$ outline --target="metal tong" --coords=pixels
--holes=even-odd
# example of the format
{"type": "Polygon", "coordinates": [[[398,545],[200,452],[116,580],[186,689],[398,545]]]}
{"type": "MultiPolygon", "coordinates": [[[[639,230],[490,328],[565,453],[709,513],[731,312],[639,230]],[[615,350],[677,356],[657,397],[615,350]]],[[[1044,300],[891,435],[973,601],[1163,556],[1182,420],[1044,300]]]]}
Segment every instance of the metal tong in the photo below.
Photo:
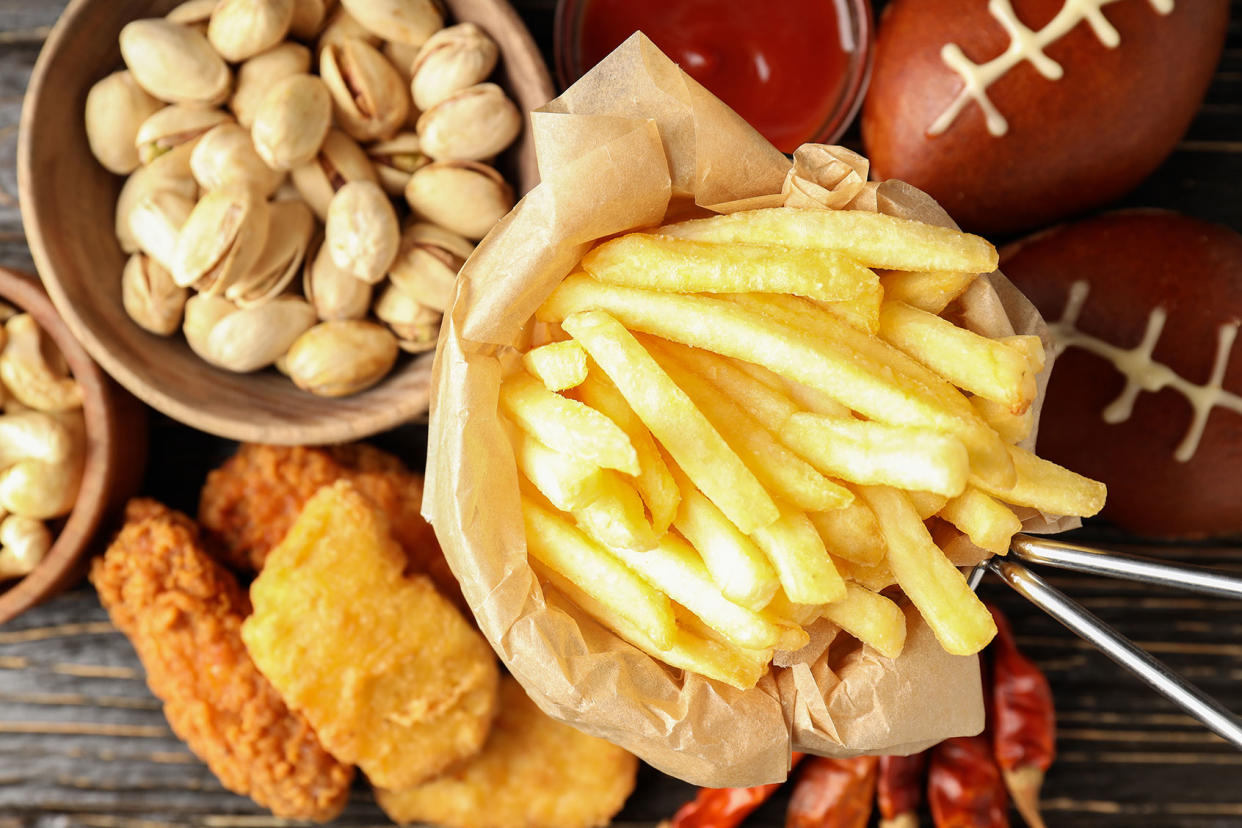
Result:
{"type": "Polygon", "coordinates": [[[1117,552],[1107,552],[1071,543],[1019,534],[1011,541],[1011,556],[994,557],[976,566],[968,579],[973,590],[989,570],[1017,592],[1076,634],[1094,645],[1106,655],[1238,748],[1242,750],[1242,719],[1135,644],[1014,559],[1067,570],[1181,589],[1212,596],[1242,600],[1242,578],[1198,567],[1175,566],[1161,561],[1117,552]]]}

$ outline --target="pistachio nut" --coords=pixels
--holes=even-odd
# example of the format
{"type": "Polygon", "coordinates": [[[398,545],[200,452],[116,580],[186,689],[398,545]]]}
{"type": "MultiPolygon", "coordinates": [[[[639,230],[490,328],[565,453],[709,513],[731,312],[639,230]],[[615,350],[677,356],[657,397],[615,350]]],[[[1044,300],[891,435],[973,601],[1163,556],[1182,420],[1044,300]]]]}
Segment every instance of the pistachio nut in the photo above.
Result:
{"type": "Polygon", "coordinates": [[[307,163],[291,169],[291,179],[298,191],[321,221],[326,219],[328,206],[335,192],[347,182],[361,180],[377,182],[376,171],[366,153],[354,140],[339,130],[331,129],[326,136],[317,156],[307,163]]]}
{"type": "Polygon", "coordinates": [[[135,138],[143,122],[163,107],[162,103],[139,86],[129,71],[122,70],[109,75],[94,84],[87,95],[85,106],[85,129],[91,151],[100,164],[113,173],[124,175],[137,168],[141,160],[135,146],[135,138]]]}
{"type": "Polygon", "coordinates": [[[495,67],[499,54],[498,46],[482,29],[471,23],[461,23],[441,30],[430,37],[420,51],[412,68],[411,92],[416,106],[426,111],[455,92],[485,81],[495,67]]]}
{"type": "Polygon", "coordinates": [[[344,7],[338,5],[335,11],[331,13],[319,35],[317,43],[317,51],[322,52],[328,45],[341,43],[347,38],[358,38],[372,45],[378,45],[383,38],[372,33],[351,16],[344,7]]]}
{"type": "Polygon", "coordinates": [[[372,286],[336,266],[326,245],[321,244],[315,256],[307,258],[303,276],[303,294],[312,305],[321,320],[352,319],[365,317],[371,304],[372,286]]]}
{"type": "Polygon", "coordinates": [[[130,215],[130,229],[140,249],[167,268],[172,266],[181,229],[195,205],[195,201],[170,190],[157,190],[143,197],[135,206],[130,215]]]}
{"type": "Polygon", "coordinates": [[[391,197],[398,197],[402,195],[412,173],[431,162],[421,151],[417,134],[410,132],[403,132],[389,140],[370,145],[365,151],[375,169],[382,187],[391,197]]]}
{"type": "Polygon", "coordinates": [[[474,244],[462,237],[436,225],[416,221],[408,226],[403,233],[397,258],[389,270],[389,280],[397,288],[421,304],[442,312],[450,303],[458,271],[474,249],[474,244]]]}
{"type": "Polygon", "coordinates": [[[269,205],[269,227],[263,251],[247,275],[227,287],[225,297],[243,308],[265,302],[283,292],[300,271],[315,228],[315,221],[309,208],[302,201],[277,201],[269,205]]]}
{"type": "Polygon", "coordinates": [[[196,138],[178,146],[136,170],[126,179],[118,197],[115,216],[115,232],[122,249],[127,253],[133,253],[140,248],[130,228],[130,216],[135,206],[151,193],[163,190],[170,190],[191,200],[198,197],[198,186],[190,170],[189,161],[196,138]]]}
{"type": "Polygon", "coordinates": [[[443,15],[439,6],[432,0],[341,0],[341,5],[363,26],[375,34],[384,38],[420,47],[435,32],[443,26],[443,15]]]}
{"type": "Polygon", "coordinates": [[[467,238],[475,240],[481,239],[501,217],[511,209],[514,203],[513,190],[494,168],[478,162],[446,161],[431,164],[421,168],[412,175],[405,189],[405,197],[415,216],[439,225],[467,238]]]}
{"type": "Polygon", "coordinates": [[[404,83],[408,86],[412,80],[412,72],[414,63],[420,51],[420,47],[389,40],[384,42],[381,51],[402,77],[404,83]]]}
{"type": "Polygon", "coordinates": [[[304,41],[310,41],[314,39],[324,24],[328,8],[327,0],[293,0],[293,13],[289,31],[291,36],[304,41]]]}
{"type": "Polygon", "coordinates": [[[442,318],[442,313],[420,303],[391,284],[383,289],[373,309],[376,316],[388,326],[398,338],[398,345],[403,350],[413,354],[433,349],[436,344],[442,318]]]}
{"type": "Polygon", "coordinates": [[[123,307],[132,320],[145,330],[158,335],[169,336],[179,328],[188,295],[188,289],[176,285],[167,269],[143,253],[132,254],[123,269],[121,282],[123,307]]]}
{"type": "Polygon", "coordinates": [[[309,74],[296,74],[276,81],[262,100],[256,112],[252,128],[253,143],[261,158],[270,166],[279,170],[287,170],[308,162],[317,154],[331,125],[332,115],[331,95],[322,80],[309,74]]]}
{"type": "Polygon", "coordinates": [[[388,374],[395,362],[398,352],[397,340],[386,328],[369,321],[352,319],[321,322],[305,332],[292,344],[284,361],[285,370],[299,388],[321,396],[340,397],[354,394],[372,386],[388,374]]]}
{"type": "Polygon", "coordinates": [[[207,359],[207,345],[210,333],[220,321],[239,310],[232,303],[220,296],[204,294],[197,294],[190,297],[184,307],[184,314],[182,329],[189,347],[203,359],[207,359]]]}
{"type": "Polygon", "coordinates": [[[219,0],[187,0],[174,8],[165,15],[165,19],[171,22],[191,27],[202,27],[203,33],[206,34],[206,26],[219,0]]]}
{"type": "Polygon", "coordinates": [[[341,128],[359,141],[370,141],[389,137],[405,122],[409,108],[409,92],[395,68],[372,46],[357,38],[345,38],[342,42],[326,45],[320,53],[320,75],[332,95],[334,113],[341,128]]]}
{"type": "Polygon", "coordinates": [[[217,125],[231,121],[229,114],[219,110],[183,105],[171,105],[163,108],[146,119],[139,128],[135,139],[136,151],[142,163],[147,164],[179,145],[199,137],[217,125]]]}
{"type": "Polygon", "coordinates": [[[230,122],[219,125],[203,135],[194,148],[190,161],[191,169],[201,188],[205,191],[217,189],[233,183],[251,187],[264,197],[274,193],[287,176],[283,171],[272,170],[259,156],[255,149],[249,132],[238,124],[230,122]]]}
{"type": "Polygon", "coordinates": [[[296,339],[316,322],[314,311],[302,298],[289,295],[278,296],[268,302],[239,310],[226,300],[199,295],[187,302],[185,327],[187,340],[199,355],[209,363],[228,370],[243,373],[257,370],[269,365],[286,352],[296,339]],[[212,299],[211,305],[198,306],[199,299],[212,299]],[[194,329],[192,340],[191,325],[194,329]]]}
{"type": "Polygon", "coordinates": [[[269,206],[262,196],[249,187],[232,184],[209,192],[199,201],[182,227],[171,272],[176,283],[181,286],[193,286],[204,293],[213,294],[223,293],[228,287],[251,271],[265,245],[269,224],[269,206]]]}
{"type": "Polygon", "coordinates": [[[271,201],[304,201],[301,194],[290,180],[286,179],[276,191],[271,196],[271,201]]]}
{"type": "Polygon", "coordinates": [[[493,157],[512,143],[521,130],[522,118],[517,108],[500,87],[491,83],[482,83],[456,91],[423,113],[418,120],[417,129],[424,151],[435,160],[480,160],[493,157]]]}
{"type": "Polygon", "coordinates": [[[247,60],[238,67],[235,89],[228,105],[241,125],[247,128],[252,127],[256,111],[265,95],[277,81],[290,76],[309,73],[311,61],[310,50],[301,44],[285,42],[247,60]]]}
{"type": "Polygon", "coordinates": [[[162,19],[144,19],[130,22],[119,33],[121,56],[137,82],[148,92],[157,98],[172,103],[188,103],[219,104],[227,97],[231,80],[230,72],[224,61],[202,34],[192,28],[162,19]]]}
{"type": "Polygon", "coordinates": [[[371,285],[382,279],[396,256],[400,240],[400,233],[395,212],[391,203],[378,184],[368,181],[354,181],[346,184],[337,191],[329,205],[325,226],[325,243],[334,262],[341,268],[371,285]]]}
{"type": "Polygon", "coordinates": [[[207,30],[208,40],[220,55],[230,62],[239,62],[275,46],[285,38],[293,18],[293,0],[221,0],[212,13],[207,30]]]}

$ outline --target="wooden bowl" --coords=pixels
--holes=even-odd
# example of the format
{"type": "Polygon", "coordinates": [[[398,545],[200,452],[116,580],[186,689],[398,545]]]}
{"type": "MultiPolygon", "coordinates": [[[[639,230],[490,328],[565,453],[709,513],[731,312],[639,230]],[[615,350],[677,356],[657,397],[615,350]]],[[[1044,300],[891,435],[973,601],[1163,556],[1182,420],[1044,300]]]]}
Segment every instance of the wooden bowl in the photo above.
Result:
{"type": "Polygon", "coordinates": [[[87,454],[81,486],[73,509],[61,525],[50,551],[31,573],[19,580],[0,584],[0,625],[68,586],[81,576],[85,560],[105,516],[117,509],[138,489],[143,473],[147,439],[145,410],[134,398],[116,386],[82,348],[34,277],[0,268],[0,299],[30,314],[60,350],[84,392],[83,409],[87,435],[87,454]]]}
{"type": "MultiPolygon", "coordinates": [[[[216,369],[195,356],[181,336],[163,338],[147,333],[129,319],[121,304],[120,278],[125,258],[113,234],[114,205],[123,179],[104,170],[89,152],[83,120],[85,96],[94,82],[123,66],[116,37],[129,20],[166,13],[176,0],[72,0],[40,53],[23,106],[18,155],[20,204],[30,248],[48,292],[69,328],[104,369],[143,401],[179,421],[208,432],[238,440],[291,444],[318,444],[358,439],[423,415],[428,407],[432,354],[403,358],[388,379],[368,391],[343,399],[321,398],[302,391],[272,369],[245,376],[216,369]]],[[[475,22],[490,33],[502,52],[496,78],[524,111],[546,104],[555,91],[537,48],[514,9],[502,0],[445,0],[452,20],[475,22]]],[[[522,194],[538,183],[533,142],[528,129],[497,163],[522,194]]]]}

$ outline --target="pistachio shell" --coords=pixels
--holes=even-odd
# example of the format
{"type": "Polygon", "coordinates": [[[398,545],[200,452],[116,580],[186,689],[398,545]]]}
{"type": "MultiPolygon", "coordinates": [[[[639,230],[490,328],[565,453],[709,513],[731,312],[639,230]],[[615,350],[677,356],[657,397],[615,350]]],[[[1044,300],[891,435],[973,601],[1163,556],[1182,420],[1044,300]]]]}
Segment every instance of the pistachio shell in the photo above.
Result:
{"type": "Polygon", "coordinates": [[[180,231],[195,205],[194,201],[170,190],[158,190],[147,195],[136,204],[130,216],[130,229],[140,249],[166,268],[172,267],[180,231]]]}
{"type": "Polygon", "coordinates": [[[368,146],[366,153],[374,166],[381,185],[390,196],[398,197],[402,195],[412,173],[431,162],[421,151],[417,135],[411,131],[400,134],[389,140],[368,146]]]}
{"type": "Polygon", "coordinates": [[[521,130],[522,118],[516,107],[499,86],[491,83],[482,83],[456,91],[423,113],[418,120],[417,130],[425,153],[437,160],[480,160],[493,157],[512,143],[521,130]]]}
{"type": "Polygon", "coordinates": [[[415,216],[439,225],[467,238],[477,240],[482,238],[500,218],[510,210],[514,203],[513,191],[496,170],[484,164],[474,162],[448,161],[434,163],[421,168],[412,175],[405,189],[405,197],[415,216]]]}
{"type": "Polygon", "coordinates": [[[423,44],[431,35],[443,26],[443,13],[433,0],[342,0],[341,5],[363,26],[375,34],[387,39],[418,46],[423,44]]]}
{"type": "Polygon", "coordinates": [[[307,259],[303,277],[303,293],[315,309],[319,318],[323,320],[362,318],[366,315],[371,303],[372,286],[337,267],[325,245],[320,245],[315,257],[307,259]]]}
{"type": "Polygon", "coordinates": [[[309,73],[311,61],[310,50],[300,44],[285,42],[250,58],[237,68],[237,80],[234,93],[228,105],[241,125],[249,129],[253,125],[255,114],[265,95],[277,81],[290,76],[309,73]]]}
{"type": "Polygon", "coordinates": [[[175,147],[201,136],[214,127],[232,120],[228,114],[219,110],[183,105],[171,105],[163,108],[146,119],[139,128],[135,140],[136,149],[141,162],[148,164],[175,147]]]}
{"type": "Polygon", "coordinates": [[[188,0],[175,7],[165,15],[165,19],[171,22],[193,27],[201,25],[205,27],[209,20],[213,11],[218,4],[220,0],[188,0]]]}
{"type": "MultiPolygon", "coordinates": [[[[237,372],[251,372],[270,365],[288,350],[301,334],[315,324],[316,318],[313,309],[300,297],[286,295],[277,297],[266,303],[243,309],[235,309],[220,316],[209,327],[204,338],[200,342],[202,349],[197,351],[205,360],[218,367],[237,372]]],[[[190,315],[190,304],[203,297],[196,297],[187,304],[187,322],[190,315]]]]}
{"type": "Polygon", "coordinates": [[[318,152],[331,124],[331,97],[326,86],[319,78],[304,73],[287,77],[275,82],[259,105],[252,128],[253,141],[260,156],[269,166],[281,170],[287,170],[310,161],[318,152]]]}
{"type": "Polygon", "coordinates": [[[320,53],[320,74],[332,95],[334,113],[341,128],[359,141],[370,141],[389,137],[405,122],[409,108],[409,93],[399,74],[377,49],[358,38],[346,38],[341,42],[325,46],[320,53]]]}
{"type": "Polygon", "coordinates": [[[325,229],[325,243],[336,266],[371,284],[381,281],[395,257],[400,241],[400,234],[395,212],[391,203],[377,184],[367,181],[354,181],[346,184],[337,191],[329,205],[325,229]]]}
{"type": "Polygon", "coordinates": [[[378,45],[383,38],[374,34],[364,27],[346,11],[344,7],[339,6],[330,15],[319,35],[317,49],[320,52],[330,44],[338,44],[351,37],[360,39],[372,45],[378,45]]]}
{"type": "Polygon", "coordinates": [[[441,313],[416,301],[394,286],[390,285],[384,289],[374,307],[375,315],[388,326],[398,338],[400,348],[414,354],[435,348],[442,318],[441,313]]]}
{"type": "Polygon", "coordinates": [[[231,79],[229,69],[204,36],[194,29],[162,19],[144,19],[131,22],[124,27],[119,36],[122,57],[137,82],[148,92],[157,98],[171,103],[188,102],[218,104],[227,97],[231,79]]]}
{"type": "Polygon", "coordinates": [[[277,189],[285,178],[285,172],[274,170],[265,164],[255,149],[249,132],[236,123],[225,123],[214,128],[205,134],[194,148],[190,158],[191,169],[201,188],[205,191],[217,189],[233,183],[254,188],[260,195],[267,197],[277,189]]]}
{"type": "Polygon", "coordinates": [[[412,72],[414,63],[420,51],[420,47],[389,40],[384,42],[381,51],[402,77],[403,82],[408,86],[412,80],[412,72]]]}
{"type": "Polygon", "coordinates": [[[473,251],[474,245],[467,240],[445,229],[428,223],[415,222],[404,230],[397,258],[389,269],[389,281],[408,296],[421,304],[443,312],[450,303],[457,274],[465,260],[473,251]]]}
{"type": "Polygon", "coordinates": [[[190,170],[189,161],[196,138],[174,148],[134,171],[125,182],[118,197],[115,215],[115,232],[122,249],[128,254],[138,250],[138,244],[130,229],[130,216],[135,206],[148,194],[162,190],[170,190],[190,199],[198,197],[198,186],[190,170]]]}
{"type": "Polygon", "coordinates": [[[220,55],[230,62],[239,62],[262,52],[274,46],[285,38],[293,18],[293,0],[220,0],[210,18],[207,33],[208,40],[220,55]]]}
{"type": "Polygon", "coordinates": [[[135,144],[135,139],[143,122],[162,108],[163,104],[139,86],[129,71],[118,71],[107,76],[94,84],[88,93],[85,105],[85,127],[89,145],[94,157],[110,172],[125,175],[138,167],[140,160],[135,144]]]}
{"type": "Polygon", "coordinates": [[[327,15],[328,3],[323,0],[293,0],[293,14],[289,32],[292,37],[307,41],[313,40],[319,32],[325,21],[327,15]]]}
{"type": "Polygon", "coordinates": [[[325,321],[307,330],[291,346],[284,361],[284,369],[299,388],[322,396],[341,397],[359,392],[375,384],[388,374],[395,362],[398,352],[397,340],[387,329],[372,322],[360,320],[325,321]]]}
{"type": "Polygon", "coordinates": [[[198,294],[189,298],[184,307],[183,333],[191,349],[202,358],[207,359],[207,345],[210,334],[218,322],[238,310],[236,306],[222,297],[208,294],[198,294]]]}
{"type": "Polygon", "coordinates": [[[175,332],[179,327],[188,295],[187,289],[176,285],[167,269],[144,254],[136,253],[131,256],[123,269],[121,282],[123,306],[130,318],[145,330],[158,335],[167,336],[175,332]]]}
{"type": "Polygon", "coordinates": [[[317,156],[306,164],[294,168],[291,172],[292,183],[321,221],[326,219],[328,206],[337,189],[350,181],[377,181],[376,170],[362,148],[346,134],[333,128],[327,135],[317,156]]]}
{"type": "Polygon", "coordinates": [[[207,193],[197,204],[182,228],[171,270],[175,282],[182,286],[193,286],[206,293],[222,293],[232,284],[250,272],[263,249],[268,231],[269,204],[251,188],[234,184],[207,193]]]}
{"type": "Polygon", "coordinates": [[[269,227],[263,251],[247,275],[227,288],[224,296],[243,308],[262,303],[282,293],[299,273],[315,228],[315,222],[309,208],[300,201],[278,201],[269,205],[269,227]]]}
{"type": "Polygon", "coordinates": [[[411,70],[411,89],[414,102],[421,110],[427,110],[456,92],[484,81],[495,67],[499,54],[498,46],[482,29],[471,23],[462,23],[444,29],[436,33],[423,45],[411,70]]]}

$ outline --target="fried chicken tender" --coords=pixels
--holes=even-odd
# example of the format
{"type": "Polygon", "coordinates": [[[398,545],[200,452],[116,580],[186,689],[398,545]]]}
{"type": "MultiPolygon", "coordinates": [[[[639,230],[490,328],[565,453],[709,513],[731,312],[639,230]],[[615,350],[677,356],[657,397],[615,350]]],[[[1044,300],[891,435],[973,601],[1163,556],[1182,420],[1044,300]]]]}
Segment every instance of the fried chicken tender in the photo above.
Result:
{"type": "Polygon", "coordinates": [[[185,516],[150,500],[134,500],[127,506],[126,524],[103,556],[94,561],[89,576],[114,624],[129,637],[146,671],[150,690],[164,702],[164,712],[174,732],[204,761],[227,789],[249,796],[278,816],[326,821],[338,814],[346,803],[354,769],[337,761],[323,748],[305,717],[290,711],[269,682],[260,673],[244,647],[239,630],[251,606],[233,576],[203,550],[196,526],[185,516]]]}
{"type": "Polygon", "coordinates": [[[634,787],[638,760],[623,749],[561,723],[542,713],[512,677],[503,678],[500,691],[501,709],[490,736],[481,753],[439,777],[414,788],[402,791],[376,790],[377,801],[388,816],[398,823],[425,822],[453,828],[591,828],[606,825],[622,806],[634,787]]]}
{"type": "Polygon", "coordinates": [[[413,786],[478,751],[486,739],[497,708],[498,662],[485,640],[435,588],[426,576],[404,576],[405,557],[390,533],[387,517],[348,479],[323,488],[311,498],[280,544],[268,554],[264,567],[250,588],[255,610],[242,627],[242,637],[259,668],[292,708],[306,715],[326,747],[338,758],[358,765],[376,785],[399,789],[413,786]]]}

